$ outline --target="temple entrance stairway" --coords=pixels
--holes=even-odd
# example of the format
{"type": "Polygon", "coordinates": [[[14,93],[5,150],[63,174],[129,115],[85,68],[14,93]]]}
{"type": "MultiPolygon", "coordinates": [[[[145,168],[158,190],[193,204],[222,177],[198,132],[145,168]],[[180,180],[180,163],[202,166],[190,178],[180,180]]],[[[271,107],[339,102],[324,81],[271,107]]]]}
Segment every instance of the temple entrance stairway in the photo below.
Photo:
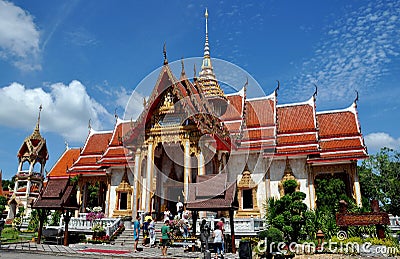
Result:
{"type": "MultiPolygon", "coordinates": [[[[119,245],[133,247],[134,243],[134,237],[133,226],[130,228],[126,228],[113,242],[114,244],[119,245]]],[[[160,221],[161,222],[156,222],[155,226],[156,232],[156,244],[158,243],[161,237],[161,228],[164,224],[160,221]]],[[[138,246],[141,247],[142,245],[141,246],[143,239],[143,231],[141,228],[140,235],[138,246]]]]}

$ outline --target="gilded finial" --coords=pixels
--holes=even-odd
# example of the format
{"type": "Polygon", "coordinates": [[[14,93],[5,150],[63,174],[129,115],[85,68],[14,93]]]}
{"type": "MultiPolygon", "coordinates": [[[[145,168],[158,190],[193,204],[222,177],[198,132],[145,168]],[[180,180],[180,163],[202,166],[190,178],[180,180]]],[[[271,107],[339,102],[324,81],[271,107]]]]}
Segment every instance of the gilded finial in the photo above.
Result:
{"type": "Polygon", "coordinates": [[[194,78],[198,78],[197,77],[196,64],[194,64],[194,78]]]}
{"type": "Polygon", "coordinates": [[[314,83],[315,88],[315,92],[313,94],[314,99],[315,99],[318,93],[318,86],[314,83]]]}
{"type": "Polygon", "coordinates": [[[354,102],[356,105],[359,99],[359,94],[357,90],[355,90],[356,94],[356,98],[355,98],[354,102]]]}
{"type": "Polygon", "coordinates": [[[92,127],[91,126],[91,119],[89,119],[88,124],[88,128],[90,131],[92,127]]]}
{"type": "Polygon", "coordinates": [[[114,115],[115,119],[118,120],[117,108],[115,108],[114,115]]]}
{"type": "Polygon", "coordinates": [[[185,77],[184,63],[184,59],[182,56],[181,61],[181,76],[182,78],[185,77]]]}
{"type": "Polygon", "coordinates": [[[277,86],[275,90],[275,91],[279,91],[280,87],[280,81],[279,80],[275,80],[277,81],[277,86]]]}
{"type": "Polygon", "coordinates": [[[164,61],[164,65],[168,64],[167,55],[166,48],[166,44],[164,41],[163,51],[164,61]]]}
{"type": "Polygon", "coordinates": [[[34,130],[34,134],[41,134],[39,133],[40,123],[40,119],[42,108],[42,104],[40,104],[39,109],[38,117],[36,126],[34,130]]]}
{"type": "Polygon", "coordinates": [[[69,145],[67,141],[65,139],[64,143],[67,151],[69,149],[69,145]]]}
{"type": "Polygon", "coordinates": [[[205,18],[208,18],[208,9],[206,7],[205,14],[205,18]]]}
{"type": "Polygon", "coordinates": [[[143,97],[143,107],[146,107],[147,102],[145,97],[143,97]]]}

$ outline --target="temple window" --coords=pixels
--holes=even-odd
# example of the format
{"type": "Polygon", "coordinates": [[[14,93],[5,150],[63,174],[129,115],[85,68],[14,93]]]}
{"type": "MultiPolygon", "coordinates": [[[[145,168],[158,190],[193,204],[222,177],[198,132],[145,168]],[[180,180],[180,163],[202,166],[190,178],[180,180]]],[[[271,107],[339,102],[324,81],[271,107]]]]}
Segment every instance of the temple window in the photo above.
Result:
{"type": "Polygon", "coordinates": [[[260,216],[260,211],[257,202],[257,186],[252,178],[251,173],[246,164],[240,180],[237,185],[238,191],[238,195],[239,207],[236,217],[256,217],[260,216]]]}
{"type": "Polygon", "coordinates": [[[128,193],[126,192],[122,192],[120,193],[119,204],[120,202],[119,206],[119,210],[126,210],[127,208],[127,197],[128,193]]]}
{"type": "Polygon", "coordinates": [[[21,171],[29,171],[30,167],[30,165],[29,161],[25,160],[22,164],[21,169],[21,171]]]}
{"type": "Polygon", "coordinates": [[[35,162],[33,169],[33,172],[41,173],[41,164],[39,162],[35,162]]]}
{"type": "Polygon", "coordinates": [[[113,213],[113,217],[117,217],[130,216],[132,215],[132,205],[131,205],[133,189],[130,184],[129,181],[127,174],[127,170],[126,168],[120,184],[119,185],[116,189],[116,196],[118,200],[116,201],[115,208],[113,213]]]}
{"type": "Polygon", "coordinates": [[[253,200],[252,189],[243,189],[242,191],[243,205],[243,209],[253,209],[253,200]]]}

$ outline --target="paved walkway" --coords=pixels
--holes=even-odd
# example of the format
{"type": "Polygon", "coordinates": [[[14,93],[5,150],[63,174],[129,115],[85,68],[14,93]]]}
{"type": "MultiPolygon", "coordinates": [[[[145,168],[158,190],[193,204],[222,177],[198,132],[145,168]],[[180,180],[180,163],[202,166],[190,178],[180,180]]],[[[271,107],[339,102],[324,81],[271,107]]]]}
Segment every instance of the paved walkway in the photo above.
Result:
{"type": "MultiPolygon", "coordinates": [[[[168,248],[168,256],[162,257],[160,248],[150,248],[144,247],[142,251],[135,253],[133,251],[133,247],[117,245],[80,244],[72,244],[67,247],[60,245],[54,245],[30,243],[18,243],[16,244],[3,244],[0,248],[0,250],[33,253],[47,254],[68,256],[72,256],[76,258],[82,257],[99,258],[114,258],[118,257],[141,258],[182,258],[203,258],[203,254],[199,252],[185,252],[183,248],[168,248]]],[[[239,258],[238,254],[227,254],[223,257],[230,259],[239,258]]]]}

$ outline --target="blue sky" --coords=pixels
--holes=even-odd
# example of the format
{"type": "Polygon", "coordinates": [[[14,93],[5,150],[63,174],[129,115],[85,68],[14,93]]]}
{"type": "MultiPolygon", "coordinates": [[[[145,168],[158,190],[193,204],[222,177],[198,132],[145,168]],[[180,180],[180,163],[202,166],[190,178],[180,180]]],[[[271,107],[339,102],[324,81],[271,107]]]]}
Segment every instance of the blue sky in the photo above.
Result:
{"type": "MultiPolygon", "coordinates": [[[[204,9],[208,7],[211,56],[231,62],[247,71],[261,86],[267,95],[276,87],[277,78],[281,83],[278,99],[279,103],[299,102],[309,99],[314,91],[314,82],[318,85],[317,110],[341,109],[350,106],[355,98],[355,89],[359,92],[358,112],[363,133],[370,155],[385,145],[399,150],[400,144],[399,118],[400,80],[400,1],[347,1],[343,0],[321,1],[107,1],[21,1],[0,1],[0,136],[0,167],[3,171],[3,177],[9,179],[16,173],[17,163],[16,154],[25,137],[31,134],[36,122],[39,104],[43,105],[41,120],[41,131],[46,140],[51,155],[46,167],[49,171],[65,148],[65,140],[72,146],[82,146],[87,135],[89,118],[94,129],[112,129],[114,121],[114,111],[122,117],[126,102],[137,85],[163,62],[162,49],[166,41],[169,61],[202,56],[204,44],[204,9]]],[[[187,73],[191,74],[192,68],[186,68],[187,73]]]]}

